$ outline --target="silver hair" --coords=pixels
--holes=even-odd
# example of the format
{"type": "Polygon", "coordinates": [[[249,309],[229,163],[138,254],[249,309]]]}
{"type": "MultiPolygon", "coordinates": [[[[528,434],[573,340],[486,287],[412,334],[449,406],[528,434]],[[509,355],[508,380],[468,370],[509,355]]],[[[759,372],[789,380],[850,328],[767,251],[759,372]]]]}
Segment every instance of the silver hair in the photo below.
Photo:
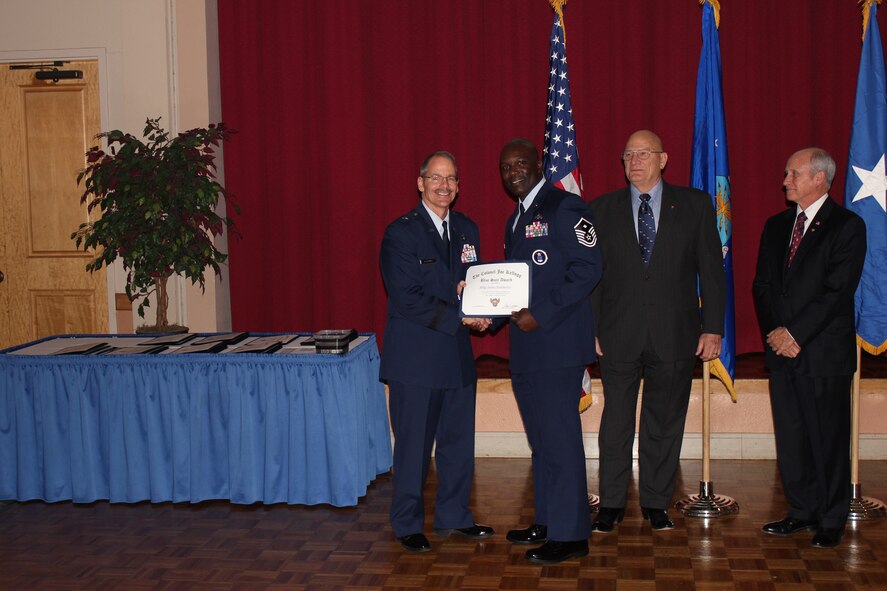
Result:
{"type": "Polygon", "coordinates": [[[821,171],[825,173],[827,184],[830,188],[836,172],[836,163],[830,154],[822,148],[810,148],[811,157],[810,166],[810,172],[814,175],[821,171]]]}
{"type": "Polygon", "coordinates": [[[447,151],[436,151],[425,158],[422,163],[420,169],[420,176],[424,178],[431,160],[436,157],[443,157],[448,159],[452,162],[453,166],[456,171],[456,175],[458,178],[458,168],[455,157],[453,154],[447,151]]]}

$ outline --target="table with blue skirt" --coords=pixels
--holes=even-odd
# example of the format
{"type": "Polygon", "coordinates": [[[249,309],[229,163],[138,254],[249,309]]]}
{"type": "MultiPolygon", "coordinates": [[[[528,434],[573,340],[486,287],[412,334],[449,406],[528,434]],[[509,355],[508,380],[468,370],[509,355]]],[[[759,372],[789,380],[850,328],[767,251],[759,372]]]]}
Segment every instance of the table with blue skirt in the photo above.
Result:
{"type": "MultiPolygon", "coordinates": [[[[375,335],[363,335],[346,354],[215,353],[118,355],[52,355],[27,353],[54,337],[0,352],[0,500],[142,502],[196,502],[224,498],[235,503],[267,503],[356,505],[374,479],[391,468],[391,442],[384,387],[378,380],[379,356],[375,335]]],[[[102,339],[102,335],[78,335],[81,340],[88,337],[102,339]]]]}

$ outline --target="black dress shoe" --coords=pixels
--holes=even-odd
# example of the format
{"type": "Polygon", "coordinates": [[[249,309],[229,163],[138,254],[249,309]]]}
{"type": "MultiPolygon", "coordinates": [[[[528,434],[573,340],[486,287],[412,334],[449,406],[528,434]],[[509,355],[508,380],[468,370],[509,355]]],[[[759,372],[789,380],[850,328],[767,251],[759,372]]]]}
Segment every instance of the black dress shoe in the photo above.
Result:
{"type": "Polygon", "coordinates": [[[533,523],[530,527],[525,529],[511,530],[507,533],[506,537],[510,542],[520,544],[530,544],[547,542],[547,526],[533,523]]]}
{"type": "Polygon", "coordinates": [[[493,536],[495,532],[492,527],[478,524],[474,524],[473,526],[465,528],[456,528],[452,529],[436,528],[433,531],[436,535],[447,536],[451,534],[456,534],[473,539],[481,539],[493,536]]]}
{"type": "Polygon", "coordinates": [[[815,528],[819,523],[814,520],[804,520],[787,517],[782,520],[765,524],[762,528],[763,532],[773,535],[788,536],[803,530],[809,530],[815,528]]]}
{"type": "Polygon", "coordinates": [[[601,507],[595,520],[592,525],[592,531],[596,531],[604,533],[612,532],[615,528],[616,524],[620,523],[624,519],[625,508],[613,508],[601,507]]]}
{"type": "Polygon", "coordinates": [[[526,552],[527,559],[531,562],[541,564],[555,564],[573,558],[588,556],[589,550],[587,539],[585,540],[567,542],[553,541],[548,541],[539,548],[532,549],[526,552]]]}
{"type": "Polygon", "coordinates": [[[427,552],[431,550],[431,546],[425,535],[421,533],[417,533],[396,538],[402,546],[407,550],[413,552],[427,552]]]}
{"type": "Polygon", "coordinates": [[[642,514],[645,519],[649,519],[652,530],[667,530],[672,529],[676,526],[669,517],[666,510],[662,509],[642,508],[642,514]]]}
{"type": "Polygon", "coordinates": [[[841,528],[819,528],[813,537],[811,543],[812,547],[825,548],[830,548],[838,546],[843,536],[844,530],[841,528]]]}

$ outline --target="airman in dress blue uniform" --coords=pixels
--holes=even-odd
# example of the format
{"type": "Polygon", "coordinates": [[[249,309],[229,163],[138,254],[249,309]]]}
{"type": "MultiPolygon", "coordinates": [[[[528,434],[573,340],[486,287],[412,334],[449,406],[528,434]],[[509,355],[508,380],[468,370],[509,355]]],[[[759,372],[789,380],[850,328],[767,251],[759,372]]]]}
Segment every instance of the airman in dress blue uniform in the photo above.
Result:
{"type": "Polygon", "coordinates": [[[589,295],[601,277],[602,264],[592,217],[583,199],[544,181],[537,147],[527,140],[519,139],[507,143],[500,154],[500,173],[505,190],[519,201],[519,206],[506,222],[505,251],[507,259],[531,261],[531,305],[512,314],[510,332],[510,366],[514,391],[532,452],[535,520],[528,528],[510,531],[506,538],[515,543],[544,543],[525,554],[531,562],[549,564],[587,555],[591,524],[587,499],[585,457],[580,420],[577,409],[583,373],[587,365],[595,360],[594,333],[589,295]]]}
{"type": "Polygon", "coordinates": [[[460,319],[458,298],[467,267],[481,256],[478,226],[466,216],[449,210],[458,192],[458,174],[453,154],[437,151],[424,160],[417,182],[422,201],[411,211],[391,223],[385,231],[380,254],[381,273],[388,293],[387,319],[381,358],[380,378],[388,382],[390,415],[394,437],[393,494],[390,518],[395,535],[405,549],[416,552],[430,551],[430,542],[422,532],[424,519],[423,490],[435,442],[435,466],[439,481],[435,503],[434,532],[440,535],[456,534],[476,540],[494,535],[493,528],[475,523],[468,505],[473,477],[476,375],[469,328],[484,330],[490,325],[486,319],[460,319]]]}

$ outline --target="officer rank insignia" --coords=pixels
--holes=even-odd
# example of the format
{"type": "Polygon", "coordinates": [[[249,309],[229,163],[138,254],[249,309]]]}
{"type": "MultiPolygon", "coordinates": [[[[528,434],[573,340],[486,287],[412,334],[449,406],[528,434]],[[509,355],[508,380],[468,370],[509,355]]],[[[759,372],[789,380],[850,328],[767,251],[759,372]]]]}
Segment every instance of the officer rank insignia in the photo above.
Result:
{"type": "Polygon", "coordinates": [[[477,256],[475,246],[470,244],[464,244],[461,254],[461,262],[466,263],[477,262],[477,256]]]}
{"type": "Polygon", "coordinates": [[[525,238],[535,238],[537,237],[548,236],[549,230],[548,223],[543,223],[539,221],[535,221],[525,227],[525,238]]]}
{"type": "Polygon", "coordinates": [[[578,242],[582,245],[588,247],[594,247],[597,242],[596,232],[592,223],[583,217],[582,216],[574,227],[578,242]]]}

